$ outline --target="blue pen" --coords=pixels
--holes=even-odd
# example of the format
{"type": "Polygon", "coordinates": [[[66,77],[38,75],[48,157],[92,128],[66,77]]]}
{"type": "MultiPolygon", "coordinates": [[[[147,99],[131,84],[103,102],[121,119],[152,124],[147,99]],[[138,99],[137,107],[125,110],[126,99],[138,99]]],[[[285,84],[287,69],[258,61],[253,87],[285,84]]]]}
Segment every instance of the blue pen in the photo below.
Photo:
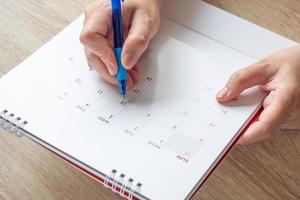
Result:
{"type": "Polygon", "coordinates": [[[126,93],[126,92],[127,70],[124,68],[121,62],[121,57],[123,44],[123,40],[122,21],[121,4],[121,0],[111,0],[112,8],[112,17],[114,33],[114,50],[117,62],[118,68],[117,75],[116,75],[118,82],[120,93],[123,98],[125,97],[126,93]]]}

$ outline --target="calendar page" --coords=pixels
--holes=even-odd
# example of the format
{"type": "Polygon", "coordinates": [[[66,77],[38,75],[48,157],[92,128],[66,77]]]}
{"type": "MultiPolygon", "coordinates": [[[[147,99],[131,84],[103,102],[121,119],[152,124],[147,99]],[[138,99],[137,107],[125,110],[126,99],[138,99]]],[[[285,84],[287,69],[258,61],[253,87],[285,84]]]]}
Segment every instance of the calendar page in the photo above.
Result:
{"type": "Polygon", "coordinates": [[[251,64],[254,60],[234,50],[164,19],[161,30],[143,56],[139,64],[144,72],[141,80],[128,91],[126,100],[121,100],[117,87],[108,84],[91,68],[87,65],[82,45],[78,41],[82,23],[82,16],[61,33],[0,80],[0,111],[6,109],[28,121],[26,128],[30,137],[67,158],[74,160],[87,170],[105,178],[115,170],[114,178],[121,183],[126,181],[138,188],[136,194],[145,199],[183,199],[189,196],[191,192],[204,178],[260,106],[265,94],[257,88],[249,89],[227,104],[219,104],[215,98],[216,93],[222,88],[231,73],[246,65],[251,64]],[[192,47],[184,42],[182,32],[200,44],[201,48],[192,47]]]}

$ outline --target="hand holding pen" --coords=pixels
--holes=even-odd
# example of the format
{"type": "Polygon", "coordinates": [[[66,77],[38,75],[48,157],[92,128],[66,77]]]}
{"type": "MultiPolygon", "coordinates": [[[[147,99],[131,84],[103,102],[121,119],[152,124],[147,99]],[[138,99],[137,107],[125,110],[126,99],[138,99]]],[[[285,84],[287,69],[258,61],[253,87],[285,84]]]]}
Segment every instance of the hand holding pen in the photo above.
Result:
{"type": "MultiPolygon", "coordinates": [[[[137,82],[142,72],[141,71],[136,64],[138,60],[148,46],[149,42],[159,29],[159,12],[160,4],[159,0],[125,0],[122,4],[122,14],[124,43],[120,61],[127,70],[127,87],[130,88],[137,82]]],[[[116,77],[118,66],[116,58],[115,49],[114,32],[112,16],[112,4],[111,0],[99,0],[90,5],[86,8],[84,24],[82,32],[79,40],[84,44],[86,56],[89,64],[92,67],[107,81],[112,84],[118,85],[118,81],[116,77]]]]}

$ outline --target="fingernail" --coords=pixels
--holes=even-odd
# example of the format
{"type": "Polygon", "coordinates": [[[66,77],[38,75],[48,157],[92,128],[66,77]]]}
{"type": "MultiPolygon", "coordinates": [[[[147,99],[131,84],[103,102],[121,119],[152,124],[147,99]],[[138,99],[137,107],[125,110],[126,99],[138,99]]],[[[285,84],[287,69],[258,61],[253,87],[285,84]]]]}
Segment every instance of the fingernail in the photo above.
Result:
{"type": "Polygon", "coordinates": [[[229,89],[226,87],[225,87],[217,94],[217,98],[224,98],[229,95],[229,89]]]}
{"type": "Polygon", "coordinates": [[[138,56],[134,53],[130,52],[126,52],[124,55],[123,59],[123,63],[121,64],[123,64],[125,68],[129,69],[133,67],[136,63],[138,59],[138,56]]]}
{"type": "Polygon", "coordinates": [[[115,75],[116,71],[115,69],[115,65],[114,65],[110,63],[109,65],[108,63],[108,70],[111,75],[115,75]]]}

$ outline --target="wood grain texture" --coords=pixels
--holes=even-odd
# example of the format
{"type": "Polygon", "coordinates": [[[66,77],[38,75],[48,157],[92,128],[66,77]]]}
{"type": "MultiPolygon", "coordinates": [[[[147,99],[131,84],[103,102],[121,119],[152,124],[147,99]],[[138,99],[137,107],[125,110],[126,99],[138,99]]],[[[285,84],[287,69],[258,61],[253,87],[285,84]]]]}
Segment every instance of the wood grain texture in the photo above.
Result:
{"type": "MultiPolygon", "coordinates": [[[[266,141],[245,146],[236,146],[199,191],[194,196],[193,200],[254,200],[280,200],[284,199],[293,200],[300,199],[300,136],[299,131],[280,130],[283,134],[278,134],[274,137],[266,141]]],[[[121,199],[89,177],[80,172],[64,161],[30,140],[26,138],[17,138],[0,129],[0,200],[38,200],[42,199],[53,200],[59,199],[66,200],[76,199],[80,200],[99,199],[121,199]]],[[[0,0],[0,76],[6,73],[40,47],[80,14],[91,0],[70,0],[66,1],[56,0],[20,0],[16,1],[6,0],[0,0]]],[[[206,1],[232,13],[299,42],[300,38],[300,1],[296,0],[206,0],[206,1]]]]}
{"type": "Polygon", "coordinates": [[[293,40],[300,42],[300,4],[299,0],[253,0],[249,1],[245,0],[205,0],[205,1],[231,13],[261,26],[272,31],[282,35],[293,40]]]}

